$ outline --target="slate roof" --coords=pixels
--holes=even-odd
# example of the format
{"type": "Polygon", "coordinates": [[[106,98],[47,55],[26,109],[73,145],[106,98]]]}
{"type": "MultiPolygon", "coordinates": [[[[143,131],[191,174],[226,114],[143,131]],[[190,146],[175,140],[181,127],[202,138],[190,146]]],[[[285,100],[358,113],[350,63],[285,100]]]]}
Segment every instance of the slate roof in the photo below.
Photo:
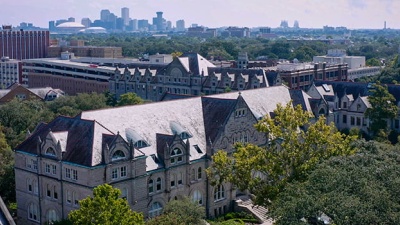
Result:
{"type": "Polygon", "coordinates": [[[196,53],[186,53],[179,57],[179,58],[184,67],[194,74],[198,75],[203,73],[204,71],[204,75],[208,75],[209,73],[208,68],[212,68],[216,66],[200,55],[196,53]]]}
{"type": "Polygon", "coordinates": [[[298,89],[292,89],[294,90],[290,90],[290,95],[293,102],[293,106],[300,105],[301,105],[302,109],[307,111],[312,112],[312,109],[310,104],[312,99],[312,97],[310,96],[302,90],[298,89]]]}
{"type": "Polygon", "coordinates": [[[17,152],[19,150],[33,154],[38,154],[37,149],[37,145],[39,142],[39,137],[43,142],[50,131],[56,134],[62,132],[68,131],[65,142],[65,151],[62,158],[65,161],[86,166],[94,166],[102,163],[102,134],[113,134],[95,121],[85,120],[74,118],[60,116],[49,123],[38,127],[35,132],[22,143],[16,147],[17,152]]]}

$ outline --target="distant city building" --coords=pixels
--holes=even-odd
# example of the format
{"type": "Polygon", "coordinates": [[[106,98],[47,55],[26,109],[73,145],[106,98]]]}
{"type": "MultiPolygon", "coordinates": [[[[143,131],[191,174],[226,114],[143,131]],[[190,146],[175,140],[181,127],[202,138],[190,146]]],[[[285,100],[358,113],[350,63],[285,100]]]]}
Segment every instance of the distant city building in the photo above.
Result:
{"type": "Polygon", "coordinates": [[[60,24],[56,26],[55,31],[56,32],[62,34],[71,34],[80,32],[81,30],[85,28],[85,26],[79,23],[75,22],[66,22],[61,24],[60,24]]]}
{"type": "Polygon", "coordinates": [[[320,63],[324,62],[332,64],[333,63],[342,64],[347,63],[349,69],[355,69],[363,67],[365,67],[365,56],[347,56],[346,51],[347,50],[341,49],[329,49],[327,55],[323,56],[314,56],[313,58],[313,62],[320,63]]]}
{"type": "Polygon", "coordinates": [[[185,21],[183,20],[177,20],[176,23],[176,31],[180,32],[185,31],[185,21]]]}
{"type": "Polygon", "coordinates": [[[11,59],[8,57],[2,57],[0,63],[0,89],[3,89],[8,87],[15,83],[22,83],[22,64],[20,60],[11,59]]]}
{"type": "Polygon", "coordinates": [[[107,22],[109,19],[110,14],[111,14],[109,10],[107,9],[103,9],[102,11],[101,9],[100,16],[100,20],[104,22],[107,22]]]}
{"type": "Polygon", "coordinates": [[[210,38],[216,37],[217,35],[216,29],[208,29],[204,27],[200,26],[196,27],[192,27],[188,28],[186,35],[192,37],[210,38]]]}
{"type": "Polygon", "coordinates": [[[124,26],[128,26],[129,24],[129,8],[125,7],[121,9],[121,17],[123,20],[124,26]]]}
{"type": "Polygon", "coordinates": [[[299,26],[299,23],[296,19],[294,22],[293,28],[297,29],[301,28],[299,26]]]}
{"type": "Polygon", "coordinates": [[[242,28],[236,27],[228,27],[228,28],[224,30],[221,34],[222,37],[236,37],[240,38],[245,37],[250,37],[250,29],[246,27],[242,28]]]}
{"type": "Polygon", "coordinates": [[[120,47],[95,46],[87,46],[78,45],[74,46],[50,46],[48,49],[48,56],[46,57],[53,58],[60,57],[61,53],[64,52],[68,51],[69,52],[74,53],[75,56],[80,57],[84,57],[105,58],[121,58],[122,56],[122,48],[120,47]]]}
{"type": "Polygon", "coordinates": [[[68,22],[75,22],[75,18],[74,17],[70,17],[66,20],[68,20],[68,22]]]}
{"type": "Polygon", "coordinates": [[[129,23],[128,30],[133,31],[139,30],[138,29],[138,21],[137,19],[133,19],[129,21],[129,23]]]}
{"type": "Polygon", "coordinates": [[[142,19],[140,20],[138,20],[138,29],[142,31],[147,31],[149,28],[149,24],[148,20],[142,19]]]}
{"type": "Polygon", "coordinates": [[[282,20],[280,24],[280,28],[285,28],[283,29],[289,28],[288,21],[286,20],[282,20]]]}
{"type": "Polygon", "coordinates": [[[83,25],[87,28],[91,27],[91,25],[92,21],[88,18],[82,18],[81,23],[83,25]]]}
{"type": "Polygon", "coordinates": [[[48,25],[49,23],[49,28],[48,26],[49,30],[50,31],[54,31],[56,26],[55,23],[55,21],[49,21],[48,25]]]}
{"type": "Polygon", "coordinates": [[[164,31],[166,26],[164,24],[163,12],[159,11],[161,12],[156,12],[157,15],[158,16],[153,18],[153,24],[154,26],[155,24],[157,31],[164,31]]]}
{"type": "Polygon", "coordinates": [[[47,53],[47,48],[49,45],[49,31],[36,31],[12,30],[11,26],[2,26],[3,30],[0,31],[0,57],[8,57],[11,59],[18,59],[18,60],[34,58],[42,58],[46,57],[47,53]]]}
{"type": "Polygon", "coordinates": [[[56,20],[55,25],[57,26],[63,23],[65,23],[69,21],[66,19],[58,19],[60,20],[56,20]]]}

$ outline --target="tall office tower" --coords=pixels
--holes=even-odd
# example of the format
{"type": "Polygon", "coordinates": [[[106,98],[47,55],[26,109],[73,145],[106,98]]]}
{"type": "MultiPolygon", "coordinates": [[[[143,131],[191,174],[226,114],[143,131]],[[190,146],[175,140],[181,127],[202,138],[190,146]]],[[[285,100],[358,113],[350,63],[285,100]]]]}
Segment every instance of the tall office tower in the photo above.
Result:
{"type": "Polygon", "coordinates": [[[55,23],[55,21],[49,21],[49,31],[54,31],[56,26],[55,23]]]}
{"type": "Polygon", "coordinates": [[[157,16],[154,21],[154,18],[153,21],[153,25],[156,25],[158,31],[160,31],[164,30],[163,25],[164,20],[163,19],[163,12],[159,11],[161,12],[156,12],[157,16]]]}
{"type": "Polygon", "coordinates": [[[123,19],[124,23],[125,26],[129,25],[129,8],[125,7],[121,9],[121,18],[123,19]]]}
{"type": "Polygon", "coordinates": [[[294,28],[298,29],[299,27],[299,23],[296,19],[294,22],[293,28],[294,28]]]}
{"type": "Polygon", "coordinates": [[[11,59],[19,59],[17,60],[36,58],[45,58],[47,54],[47,49],[49,45],[49,31],[26,31],[20,30],[16,31],[11,29],[11,26],[3,26],[3,30],[0,33],[0,57],[8,57],[11,59]]]}
{"type": "Polygon", "coordinates": [[[183,20],[177,20],[176,23],[176,31],[185,31],[185,21],[183,20]]]}
{"type": "Polygon", "coordinates": [[[85,26],[86,28],[91,27],[91,23],[92,23],[90,19],[88,18],[82,18],[81,23],[81,24],[85,26]]]}
{"type": "Polygon", "coordinates": [[[75,22],[75,18],[73,17],[69,17],[68,20],[68,22],[75,22]]]}
{"type": "Polygon", "coordinates": [[[109,15],[111,14],[109,10],[107,9],[103,9],[102,11],[101,9],[100,16],[100,20],[105,22],[108,21],[109,15]]]}
{"type": "Polygon", "coordinates": [[[148,20],[142,19],[143,20],[138,20],[138,29],[141,30],[148,30],[149,26],[148,20]]]}
{"type": "Polygon", "coordinates": [[[138,30],[138,20],[136,19],[132,19],[134,20],[130,20],[129,25],[129,29],[130,31],[134,31],[138,30]]]}

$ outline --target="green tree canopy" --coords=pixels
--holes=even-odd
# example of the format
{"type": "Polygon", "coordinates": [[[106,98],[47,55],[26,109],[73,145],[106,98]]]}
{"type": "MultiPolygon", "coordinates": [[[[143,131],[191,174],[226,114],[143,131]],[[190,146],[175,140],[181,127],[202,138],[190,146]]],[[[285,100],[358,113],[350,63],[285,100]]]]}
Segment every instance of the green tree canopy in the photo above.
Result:
{"type": "Polygon", "coordinates": [[[117,104],[119,105],[117,106],[134,105],[140,104],[144,103],[144,100],[137,95],[138,94],[131,92],[129,92],[121,95],[119,100],[117,104]]]}
{"type": "Polygon", "coordinates": [[[359,145],[357,154],[350,156],[342,156],[334,157],[318,165],[310,174],[305,182],[295,182],[287,186],[284,192],[280,193],[275,201],[274,200],[269,208],[268,215],[275,220],[275,224],[279,225],[304,224],[300,221],[302,218],[310,220],[324,214],[333,220],[330,224],[343,225],[390,224],[400,224],[400,194],[399,190],[400,180],[400,151],[398,147],[371,142],[362,142],[359,145]]]}
{"type": "Polygon", "coordinates": [[[383,132],[387,133],[388,120],[394,119],[397,115],[397,107],[395,104],[395,98],[389,92],[387,86],[382,85],[378,83],[373,85],[372,94],[368,98],[371,108],[366,109],[365,115],[369,118],[371,122],[370,129],[374,135],[378,135],[379,133],[383,132]]]}
{"type": "Polygon", "coordinates": [[[315,123],[311,123],[311,114],[302,110],[300,104],[293,108],[290,101],[285,107],[279,104],[274,112],[274,118],[267,117],[263,119],[255,125],[258,131],[266,134],[269,140],[268,146],[264,147],[256,146],[252,144],[236,144],[236,151],[230,156],[224,151],[219,151],[212,157],[213,161],[212,166],[207,171],[213,180],[214,184],[226,181],[233,183],[239,190],[248,190],[256,196],[256,203],[259,205],[267,205],[283,190],[287,183],[297,180],[303,180],[307,177],[307,173],[311,170],[322,160],[335,156],[352,154],[354,151],[349,143],[356,137],[343,135],[337,131],[333,124],[327,125],[324,117],[320,117],[315,123]]]}
{"type": "Polygon", "coordinates": [[[205,215],[205,208],[190,199],[190,198],[186,197],[179,200],[173,200],[169,202],[165,207],[162,215],[159,216],[150,220],[145,224],[150,225],[168,225],[172,224],[181,225],[192,224],[194,225],[203,224],[202,220],[205,215]]]}
{"type": "Polygon", "coordinates": [[[76,225],[86,225],[90,224],[103,225],[131,225],[144,224],[143,215],[139,213],[132,211],[126,199],[119,198],[121,191],[107,184],[103,184],[93,189],[93,197],[88,197],[79,201],[80,208],[71,212],[67,217],[76,225]]]}

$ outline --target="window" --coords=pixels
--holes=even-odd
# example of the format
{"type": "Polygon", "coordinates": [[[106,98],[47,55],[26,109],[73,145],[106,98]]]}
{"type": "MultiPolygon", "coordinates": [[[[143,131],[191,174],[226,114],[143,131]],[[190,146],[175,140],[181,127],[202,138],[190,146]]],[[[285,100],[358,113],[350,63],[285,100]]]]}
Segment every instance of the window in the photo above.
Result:
{"type": "Polygon", "coordinates": [[[50,166],[51,165],[47,164],[45,166],[45,171],[46,173],[50,173],[50,166]]]}
{"type": "Polygon", "coordinates": [[[161,190],[162,186],[161,178],[157,178],[156,185],[156,190],[159,191],[161,190]]]}
{"type": "Polygon", "coordinates": [[[118,168],[113,168],[112,171],[112,179],[117,179],[118,177],[118,168]]]}
{"type": "Polygon", "coordinates": [[[356,124],[357,126],[361,126],[361,119],[362,118],[358,117],[356,119],[356,124]]]}
{"type": "Polygon", "coordinates": [[[361,104],[357,104],[357,111],[360,111],[361,107],[361,104]]]}
{"type": "Polygon", "coordinates": [[[170,184],[171,182],[171,187],[175,187],[176,185],[176,175],[174,174],[172,174],[170,184]]]}
{"type": "Polygon", "coordinates": [[[343,108],[346,109],[347,107],[347,102],[343,102],[343,108]]]}
{"type": "Polygon", "coordinates": [[[33,187],[30,179],[27,179],[27,181],[28,191],[31,192],[33,191],[33,187]]]}
{"type": "Polygon", "coordinates": [[[71,191],[67,190],[66,196],[66,200],[68,204],[71,204],[72,200],[72,195],[71,191]]]}
{"type": "Polygon", "coordinates": [[[120,167],[120,176],[122,177],[126,177],[127,175],[127,170],[126,166],[122,166],[124,167],[120,167]]]}
{"type": "Polygon", "coordinates": [[[49,147],[46,151],[46,155],[52,156],[56,156],[56,152],[55,151],[52,147],[49,147]]]}
{"type": "Polygon", "coordinates": [[[33,192],[36,194],[38,194],[38,181],[37,180],[33,180],[32,182],[33,186],[33,192]]]}
{"type": "Polygon", "coordinates": [[[162,210],[162,207],[160,203],[158,202],[154,202],[151,206],[150,210],[149,211],[149,217],[152,218],[153,218],[161,214],[162,210]]]}
{"type": "Polygon", "coordinates": [[[151,178],[148,183],[148,191],[149,193],[153,193],[154,191],[154,182],[151,178]]]}
{"type": "Polygon", "coordinates": [[[344,124],[347,124],[347,115],[343,115],[342,119],[344,124]]]}
{"type": "Polygon", "coordinates": [[[71,169],[70,168],[66,168],[65,170],[65,174],[66,178],[69,178],[70,180],[71,176],[71,169]]]}
{"type": "Polygon", "coordinates": [[[176,148],[171,151],[171,157],[170,161],[172,165],[173,164],[178,163],[183,161],[183,154],[182,150],[178,149],[180,148],[176,148]]]}
{"type": "Polygon", "coordinates": [[[117,150],[117,152],[116,150],[112,156],[112,161],[123,159],[126,157],[123,151],[119,150],[117,150]]]}
{"type": "Polygon", "coordinates": [[[225,197],[224,189],[223,185],[219,185],[215,187],[214,192],[214,201],[219,201],[224,199],[225,197]]]}
{"type": "Polygon", "coordinates": [[[74,204],[74,206],[78,206],[79,202],[76,192],[72,192],[72,197],[74,204]]]}
{"type": "Polygon", "coordinates": [[[126,188],[122,188],[121,191],[121,198],[126,199],[128,199],[128,189],[126,188]]]}
{"type": "Polygon", "coordinates": [[[73,174],[72,172],[73,177],[72,178],[73,180],[77,180],[78,179],[77,170],[73,170],[72,168],[72,170],[73,174]]]}
{"type": "Polygon", "coordinates": [[[53,186],[53,197],[54,199],[58,199],[58,194],[55,186],[53,186]]]}
{"type": "Polygon", "coordinates": [[[37,205],[33,203],[31,203],[30,205],[29,203],[28,210],[28,219],[36,221],[39,221],[39,214],[38,205],[37,205]]]}
{"type": "Polygon", "coordinates": [[[182,185],[183,183],[183,177],[182,173],[179,173],[178,176],[178,180],[177,181],[178,185],[182,185]]]}
{"type": "Polygon", "coordinates": [[[191,180],[194,181],[196,180],[196,174],[195,169],[192,169],[191,172],[191,180]]]}
{"type": "Polygon", "coordinates": [[[45,187],[48,187],[46,189],[46,193],[47,197],[51,197],[51,188],[49,184],[45,187]]]}
{"type": "Polygon", "coordinates": [[[350,123],[351,125],[355,125],[355,119],[352,115],[350,118],[350,123]]]}
{"type": "Polygon", "coordinates": [[[55,176],[56,172],[56,165],[51,165],[52,167],[52,174],[54,174],[55,176]]]}
{"type": "Polygon", "coordinates": [[[195,192],[194,190],[192,197],[192,201],[193,201],[199,204],[200,205],[204,204],[203,203],[202,195],[200,191],[196,190],[195,192]]]}
{"type": "Polygon", "coordinates": [[[50,222],[52,224],[51,222],[57,221],[59,219],[55,210],[53,209],[52,209],[48,211],[47,214],[47,222],[50,222]]]}
{"type": "Polygon", "coordinates": [[[202,169],[200,166],[197,171],[197,178],[198,180],[202,179],[202,169]]]}

